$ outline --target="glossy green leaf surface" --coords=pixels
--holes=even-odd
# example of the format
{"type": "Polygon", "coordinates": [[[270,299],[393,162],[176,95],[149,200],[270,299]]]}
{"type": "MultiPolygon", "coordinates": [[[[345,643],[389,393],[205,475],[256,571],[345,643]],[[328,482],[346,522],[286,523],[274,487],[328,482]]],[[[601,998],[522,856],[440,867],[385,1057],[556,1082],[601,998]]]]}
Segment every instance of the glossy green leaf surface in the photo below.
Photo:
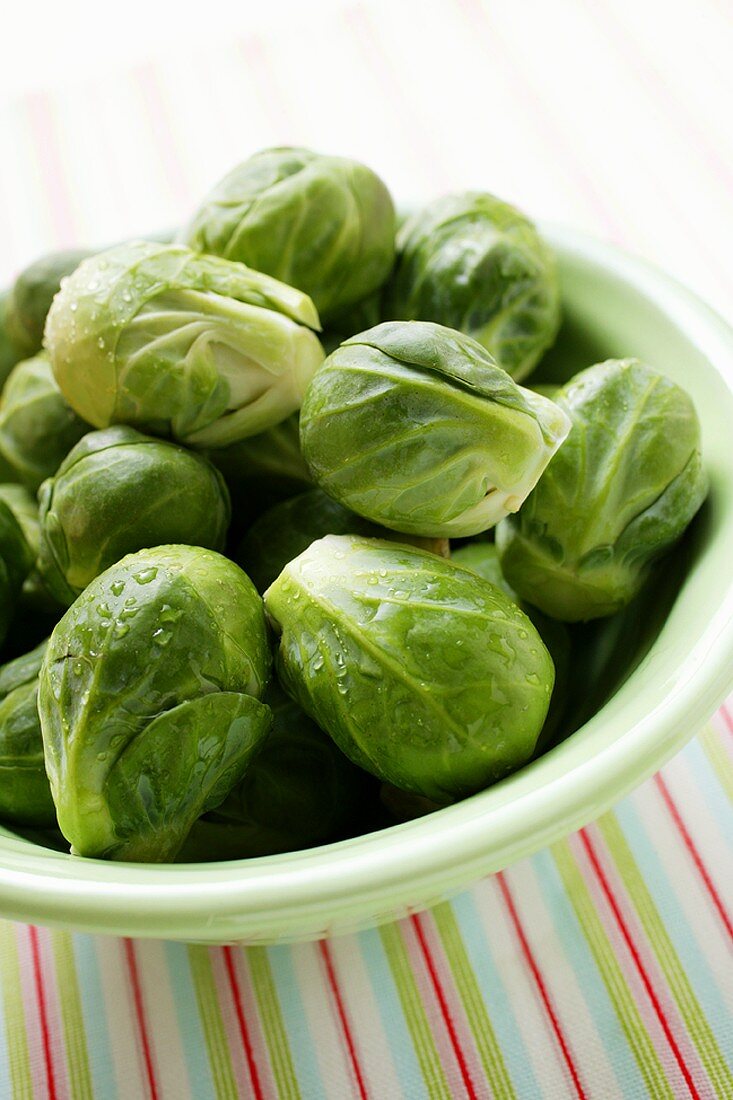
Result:
{"type": "Polygon", "coordinates": [[[399,231],[396,265],[383,300],[383,318],[430,320],[464,332],[480,342],[502,367],[519,380],[527,376],[556,337],[560,319],[559,288],[553,255],[530,220],[514,207],[485,192],[468,192],[441,197],[407,219],[399,231]]]}
{"type": "Polygon", "coordinates": [[[32,569],[35,558],[33,549],[25,537],[22,527],[11,506],[0,498],[0,642],[4,639],[24,582],[32,569]]]}
{"type": "Polygon", "coordinates": [[[22,485],[15,483],[1,483],[0,488],[0,501],[4,502],[10,509],[18,523],[34,558],[37,557],[40,543],[40,528],[38,503],[35,497],[22,485]]]}
{"type": "Polygon", "coordinates": [[[699,421],[692,401],[684,389],[637,360],[608,360],[579,373],[554,398],[572,420],[571,432],[517,517],[510,517],[498,526],[496,537],[502,571],[519,595],[552,617],[569,621],[586,620],[618,612],[638,593],[647,576],[650,565],[680,537],[705,498],[708,480],[702,468],[699,421]]]}
{"type": "Polygon", "coordinates": [[[64,459],[55,476],[45,482],[39,495],[41,532],[40,571],[47,585],[61,603],[67,605],[99,574],[130,552],[167,544],[190,544],[222,551],[230,517],[229,496],[221,474],[203,457],[177,445],[145,435],[124,425],[86,434],[64,459]]]}
{"type": "Polygon", "coordinates": [[[34,494],[46,478],[52,476],[71,447],[89,430],[89,426],[73,410],[63,396],[55,380],[50,362],[44,353],[21,361],[11,371],[0,398],[0,451],[20,482],[34,494]]]}
{"type": "Polygon", "coordinates": [[[23,352],[17,346],[8,330],[7,321],[7,314],[10,291],[0,291],[0,391],[4,385],[8,375],[17,362],[23,358],[23,352]]]}
{"type": "Polygon", "coordinates": [[[56,814],[44,763],[43,744],[37,706],[39,672],[46,646],[45,641],[34,650],[12,661],[0,668],[0,818],[9,822],[39,828],[47,828],[56,824],[56,814]]]}
{"type": "Polygon", "coordinates": [[[119,422],[200,447],[222,447],[266,430],[298,409],[307,383],[324,356],[314,329],[319,327],[318,313],[307,295],[246,266],[216,257],[200,255],[182,246],[137,241],[114,248],[89,258],[66,280],[46,319],[46,342],[57,381],[68,402],[92,425],[99,428],[119,422]]]}
{"type": "Polygon", "coordinates": [[[267,614],[279,639],[277,666],[282,685],[355,763],[393,785],[444,803],[480,790],[530,758],[549,706],[554,678],[552,661],[531,621],[501,590],[469,571],[430,553],[377,540],[348,536],[330,536],[317,542],[287,567],[265,595],[267,614]]]}
{"type": "Polygon", "coordinates": [[[218,806],[243,775],[260,748],[271,725],[271,713],[267,706],[252,696],[233,692],[218,692],[184,702],[152,719],[143,736],[136,738],[124,751],[111,771],[105,789],[110,814],[115,823],[115,833],[122,838],[114,850],[113,858],[141,862],[169,861],[178,851],[194,823],[201,815],[218,806]]]}
{"type": "Polygon", "coordinates": [[[451,559],[454,563],[473,570],[486,580],[502,589],[531,619],[552,659],[555,671],[555,683],[548,713],[537,743],[535,754],[546,751],[554,742],[564,723],[568,702],[568,692],[572,657],[571,648],[571,637],[567,625],[551,618],[532,605],[523,602],[505,578],[500,565],[496,544],[482,541],[465,545],[451,552],[451,559]]]}
{"type": "Polygon", "coordinates": [[[39,702],[47,769],[62,831],[79,854],[116,859],[166,860],[172,858],[196,818],[238,780],[269,723],[269,713],[245,700],[262,696],[269,674],[270,660],[262,602],[250,581],[237,566],[214,552],[196,547],[169,545],[129,555],[93,581],[62,618],[51,635],[40,677],[39,702]]]}
{"type": "Polygon", "coordinates": [[[53,299],[59,290],[63,279],[72,273],[83,260],[92,254],[89,250],[73,249],[52,252],[37,259],[18,275],[10,290],[7,308],[7,327],[12,339],[23,354],[23,358],[33,356],[41,351],[46,318],[53,299]]]}
{"type": "Polygon", "coordinates": [[[388,189],[375,173],[357,161],[319,154],[307,149],[286,147],[263,150],[236,167],[216,185],[181,234],[181,240],[198,251],[243,262],[304,291],[313,299],[323,320],[372,293],[385,281],[392,267],[395,245],[395,212],[388,189]]]}
{"type": "Polygon", "coordinates": [[[237,548],[234,558],[251,578],[260,592],[264,592],[276,579],[288,563],[304,551],[315,541],[329,534],[355,534],[413,545],[445,557],[449,556],[448,540],[394,532],[363,518],[337,502],[320,489],[312,489],[307,492],[278,503],[261,515],[251,526],[237,548]]]}
{"type": "Polygon", "coordinates": [[[326,359],[308,388],[301,412],[301,447],[315,481],[332,497],[364,517],[398,531],[434,537],[478,534],[519,508],[570,429],[568,418],[552,401],[517,385],[480,344],[458,332],[430,322],[388,322],[349,339],[326,359]]]}
{"type": "Polygon", "coordinates": [[[38,500],[23,486],[17,483],[1,483],[0,488],[0,501],[7,505],[19,525],[28,547],[29,557],[34,563],[24,581],[9,631],[13,655],[21,653],[30,645],[35,645],[39,639],[47,636],[62,612],[62,607],[48,589],[38,570],[38,558],[41,540],[38,500]]]}
{"type": "Polygon", "coordinates": [[[273,714],[272,729],[245,775],[215,810],[196,823],[179,857],[185,861],[244,858],[302,849],[339,837],[356,818],[366,794],[367,775],[350,762],[332,741],[274,681],[268,689],[265,699],[273,714]]]}

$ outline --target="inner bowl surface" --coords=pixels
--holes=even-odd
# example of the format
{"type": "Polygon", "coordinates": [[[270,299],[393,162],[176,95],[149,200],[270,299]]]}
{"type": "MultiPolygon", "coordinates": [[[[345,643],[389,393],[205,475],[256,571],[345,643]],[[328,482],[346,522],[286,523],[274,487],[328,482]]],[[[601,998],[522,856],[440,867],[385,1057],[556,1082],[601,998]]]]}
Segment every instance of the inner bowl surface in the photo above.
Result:
{"type": "Polygon", "coordinates": [[[247,860],[195,865],[137,865],[71,858],[0,829],[0,914],[11,919],[73,927],[83,931],[210,942],[303,940],[367,926],[431,904],[537,850],[592,820],[661,766],[695,733],[733,684],[733,445],[733,331],[698,299],[656,269],[613,248],[567,229],[544,227],[558,257],[565,318],[557,343],[531,381],[562,380],[603,358],[637,356],[665,373],[690,391],[702,422],[704,461],[710,476],[710,497],[671,563],[659,564],[652,580],[657,606],[645,605],[635,617],[631,633],[618,632],[608,644],[632,649],[622,676],[601,678],[600,697],[577,699],[575,733],[542,757],[490,789],[422,819],[304,852],[247,860]]]}

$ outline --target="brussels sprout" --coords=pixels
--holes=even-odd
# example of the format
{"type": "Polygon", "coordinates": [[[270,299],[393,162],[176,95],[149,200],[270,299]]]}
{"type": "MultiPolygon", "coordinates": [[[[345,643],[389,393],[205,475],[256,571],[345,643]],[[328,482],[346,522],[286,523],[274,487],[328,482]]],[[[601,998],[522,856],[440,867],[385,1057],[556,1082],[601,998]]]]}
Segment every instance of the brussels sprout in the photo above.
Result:
{"type": "Polygon", "coordinates": [[[503,573],[520,596],[554,618],[569,621],[587,620],[611,614],[625,606],[642,587],[652,562],[666,551],[682,534],[705,498],[708,483],[701,464],[699,422],[692,402],[684,390],[638,360],[609,360],[580,373],[558,392],[556,400],[572,419],[571,433],[517,517],[505,520],[497,529],[496,541],[503,573]]]}
{"type": "Polygon", "coordinates": [[[314,479],[330,496],[359,514],[394,530],[436,537],[478,534],[519,508],[569,431],[569,419],[552,401],[519,387],[477,342],[454,331],[430,322],[388,322],[348,340],[322,364],[309,386],[301,412],[301,447],[314,479]]]}
{"type": "Polygon", "coordinates": [[[554,400],[555,396],[561,387],[559,383],[534,383],[527,387],[534,392],[541,395],[554,400]]]}
{"type": "Polygon", "coordinates": [[[15,470],[0,451],[0,483],[5,484],[18,484],[18,478],[15,470]]]}
{"type": "Polygon", "coordinates": [[[165,861],[173,858],[197,818],[217,806],[240,779],[270,726],[270,710],[260,702],[271,666],[262,602],[248,578],[229,560],[199,547],[167,546],[131,554],[95,579],[61,619],[51,636],[39,679],[39,707],[47,767],[60,827],[77,854],[123,860],[165,861]]]}
{"type": "Polygon", "coordinates": [[[282,685],[356,764],[392,785],[443,804],[478,790],[529,760],[548,709],[554,678],[553,663],[532,623],[504,593],[472,572],[427,552],[382,541],[348,536],[329,536],[317,542],[287,566],[265,595],[266,612],[280,640],[276,663],[282,685]]]}
{"type": "Polygon", "coordinates": [[[47,586],[61,603],[68,605],[94,578],[126,554],[148,547],[174,543],[223,550],[230,516],[228,493],[222,475],[204,458],[175,444],[146,436],[124,425],[88,433],[68,454],[55,476],[44,483],[39,494],[41,531],[39,567],[47,586]]]}
{"type": "Polygon", "coordinates": [[[212,449],[205,452],[210,460],[224,476],[231,495],[234,525],[239,535],[264,511],[280,501],[301,493],[312,485],[309,472],[300,450],[299,437],[299,413],[294,413],[284,421],[262,433],[221,449],[212,449]]]}
{"type": "MultiPolygon", "coordinates": [[[[58,603],[48,590],[37,569],[33,567],[24,581],[13,625],[13,647],[16,652],[23,652],[41,638],[46,637],[61,614],[58,603]],[[20,650],[16,649],[16,642],[20,644],[20,650]]],[[[36,562],[39,554],[41,537],[38,504],[35,498],[20,484],[0,484],[0,500],[7,504],[18,523],[28,545],[31,559],[36,562]]]]}
{"type": "Polygon", "coordinates": [[[0,501],[4,502],[10,509],[19,525],[34,559],[38,556],[40,544],[40,527],[38,503],[31,493],[20,484],[12,483],[1,483],[0,488],[0,501]]]}
{"type": "Polygon", "coordinates": [[[398,233],[396,266],[386,291],[383,312],[386,319],[428,319],[461,331],[479,341],[501,366],[519,381],[529,374],[556,337],[560,319],[559,289],[553,256],[532,223],[517,209],[487,193],[471,192],[443,197],[408,218],[398,233]]]}
{"type": "Polygon", "coordinates": [[[308,381],[323,358],[322,346],[312,329],[319,328],[318,315],[309,297],[241,264],[197,254],[181,246],[134,242],[108,250],[85,261],[65,282],[47,317],[46,341],[57,381],[68,402],[92,425],[99,428],[122,422],[199,447],[221,447],[266,430],[299,408],[308,381]]]}
{"type": "Polygon", "coordinates": [[[383,182],[369,168],[352,160],[318,154],[304,148],[277,148],[261,151],[233,169],[211,192],[182,233],[181,240],[195,250],[244,263],[296,287],[311,296],[324,322],[333,314],[369,295],[383,284],[392,267],[395,245],[395,215],[392,200],[383,182]]]}
{"type": "Polygon", "coordinates": [[[56,824],[56,814],[44,763],[43,744],[37,706],[39,672],[47,643],[43,641],[35,650],[7,664],[0,669],[0,817],[7,821],[43,829],[56,824]]]}
{"type": "Polygon", "coordinates": [[[313,542],[329,534],[357,534],[388,539],[418,546],[447,557],[449,553],[446,541],[392,533],[364,519],[335,501],[320,490],[314,489],[273,506],[256,520],[239,545],[235,558],[255,584],[259,592],[264,592],[278,576],[287,563],[299,555],[313,542]]]}
{"type": "Polygon", "coordinates": [[[470,569],[477,573],[486,580],[502,589],[515,603],[519,603],[519,598],[503,576],[494,542],[478,541],[465,544],[451,550],[451,560],[462,567],[470,569]]]}
{"type": "Polygon", "coordinates": [[[334,743],[274,682],[269,688],[265,700],[272,710],[273,726],[261,750],[243,778],[218,807],[195,824],[178,858],[189,862],[251,857],[308,848],[343,836],[353,822],[363,800],[367,776],[347,759],[334,743]]]}
{"type": "Polygon", "coordinates": [[[538,739],[535,755],[539,755],[553,745],[560,723],[564,719],[567,702],[571,659],[571,641],[569,632],[565,624],[548,617],[530,604],[524,604],[503,576],[495,543],[478,542],[462,546],[452,552],[451,559],[454,563],[473,570],[486,580],[502,589],[531,619],[552,659],[555,670],[554,688],[547,716],[538,739]]]}
{"type": "Polygon", "coordinates": [[[238,548],[235,559],[251,579],[260,592],[264,592],[279,575],[284,567],[315,541],[328,534],[374,534],[374,526],[333,500],[320,490],[314,489],[277,504],[260,516],[247,533],[238,548]]]}
{"type": "Polygon", "coordinates": [[[4,500],[0,499],[0,643],[4,639],[23,585],[34,564],[35,555],[24,534],[23,529],[11,506],[4,500]]]}
{"type": "MultiPolygon", "coordinates": [[[[1,391],[10,372],[17,362],[23,358],[23,354],[10,335],[7,326],[7,312],[9,301],[9,291],[0,291],[0,389],[1,391]]],[[[0,454],[0,463],[3,458],[0,454]]]]}
{"type": "Polygon", "coordinates": [[[7,328],[12,340],[21,351],[23,358],[33,356],[41,351],[46,317],[54,297],[59,290],[63,279],[74,271],[84,259],[93,254],[88,250],[65,250],[45,255],[28,266],[16,279],[10,291],[7,309],[7,328]]]}
{"type": "Polygon", "coordinates": [[[69,450],[89,429],[66,402],[57,385],[48,358],[42,354],[30,359],[21,361],[11,371],[0,399],[0,451],[21,482],[32,492],[36,492],[45,478],[53,475],[69,450]]]}
{"type": "Polygon", "coordinates": [[[375,293],[329,319],[329,330],[323,334],[322,340],[330,353],[344,340],[354,335],[376,326],[384,320],[382,313],[380,295],[375,293]]]}

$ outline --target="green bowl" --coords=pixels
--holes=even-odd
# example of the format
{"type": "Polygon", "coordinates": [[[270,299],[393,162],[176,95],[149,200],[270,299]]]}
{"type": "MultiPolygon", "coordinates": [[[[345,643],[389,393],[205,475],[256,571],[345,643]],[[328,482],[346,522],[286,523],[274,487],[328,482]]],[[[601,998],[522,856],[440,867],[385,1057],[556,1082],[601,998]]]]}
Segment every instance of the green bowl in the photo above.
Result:
{"type": "Polygon", "coordinates": [[[733,684],[733,445],[733,332],[695,296],[649,265],[567,229],[546,230],[558,255],[566,320],[556,347],[543,363],[536,380],[560,380],[605,357],[638,356],[667,373],[692,393],[702,422],[704,455],[711,482],[710,498],[672,561],[657,568],[649,600],[592,648],[600,665],[600,696],[577,699],[575,732],[547,754],[487,791],[421,819],[301,853],[204,865],[133,865],[72,858],[0,829],[0,913],[5,917],[96,932],[216,943],[303,940],[365,927],[432,904],[551,843],[593,819],[654,772],[694,735],[733,684]]]}

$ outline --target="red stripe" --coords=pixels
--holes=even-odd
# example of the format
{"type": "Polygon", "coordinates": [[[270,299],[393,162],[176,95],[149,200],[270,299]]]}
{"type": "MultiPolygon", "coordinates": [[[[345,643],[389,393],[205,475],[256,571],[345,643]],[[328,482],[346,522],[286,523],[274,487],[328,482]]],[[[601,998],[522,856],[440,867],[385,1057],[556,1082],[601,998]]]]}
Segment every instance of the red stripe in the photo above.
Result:
{"type": "Polygon", "coordinates": [[[252,1085],[253,1095],[257,1100],[263,1100],[264,1096],[256,1063],[242,1004],[242,1000],[231,947],[223,946],[222,951],[235,1009],[240,1035],[252,1085]]]}
{"type": "Polygon", "coordinates": [[[26,100],[26,106],[37,154],[41,162],[45,198],[51,211],[53,229],[56,246],[67,245],[78,238],[78,227],[67,176],[63,168],[63,160],[60,150],[59,137],[51,103],[46,93],[31,93],[26,100]]]}
{"type": "Polygon", "coordinates": [[[421,163],[415,165],[421,172],[425,172],[439,191],[446,183],[436,183],[436,168],[442,181],[447,181],[445,156],[441,147],[425,124],[423,113],[416,110],[401,82],[402,78],[398,68],[391,63],[375,32],[373,19],[368,8],[361,3],[343,8],[341,16],[357,47],[373,74],[375,86],[384,99],[385,104],[399,103],[401,110],[389,112],[389,117],[401,129],[407,151],[412,152],[417,149],[421,163]]]}
{"type": "Polygon", "coordinates": [[[358,1091],[361,1100],[369,1100],[364,1078],[357,1054],[356,1048],[348,1018],[341,994],[329,946],[325,940],[321,940],[318,945],[325,967],[327,978],[336,1008],[358,1091]]]}
{"type": "Polygon", "coordinates": [[[636,35],[605,4],[585,3],[584,7],[597,21],[604,20],[606,25],[601,32],[607,42],[609,37],[615,38],[618,54],[622,57],[624,66],[631,64],[635,70],[640,82],[646,89],[650,97],[656,100],[660,109],[673,124],[681,122],[697,143],[699,151],[704,157],[712,174],[716,174],[728,194],[733,183],[733,176],[730,172],[726,160],[722,157],[704,129],[700,126],[694,113],[689,110],[686,95],[681,96],[671,91],[669,84],[659,70],[649,59],[643,47],[639,45],[636,35]]]}
{"type": "MultiPolygon", "coordinates": [[[[714,249],[710,249],[705,238],[700,235],[698,224],[689,217],[688,204],[675,202],[675,190],[666,188],[666,181],[653,169],[654,165],[650,162],[645,165],[649,179],[655,184],[658,193],[663,193],[668,200],[667,207],[685,227],[687,236],[692,239],[707,267],[711,268],[725,287],[731,287],[729,268],[721,262],[719,253],[714,249]]],[[[608,23],[604,29],[598,18],[599,10],[597,3],[588,4],[586,0],[582,7],[595,19],[597,29],[605,44],[608,40],[608,23]]],[[[617,40],[617,56],[625,70],[631,63],[630,52],[624,48],[624,43],[617,40]]],[[[643,86],[650,90],[650,84],[636,65],[636,74],[643,86]]],[[[678,109],[673,112],[666,112],[666,117],[674,124],[680,113],[678,109]]],[[[627,35],[627,45],[631,45],[631,40],[627,35]]]]}
{"type": "Polygon", "coordinates": [[[249,36],[238,43],[238,48],[245,62],[248,74],[252,76],[251,86],[263,114],[278,143],[284,140],[284,135],[296,133],[302,129],[301,115],[296,112],[295,106],[285,93],[280,77],[279,69],[273,62],[267,40],[256,36],[249,36]]]}
{"type": "Polygon", "coordinates": [[[697,1100],[701,1100],[689,1070],[675,1039],[665,1013],[642,961],[639,952],[600,862],[588,832],[584,829],[579,832],[580,838],[617,923],[663,1031],[691,1095],[697,1100]]]}
{"type": "Polygon", "coordinates": [[[419,915],[413,915],[409,918],[415,929],[417,937],[436,996],[456,1058],[467,1095],[473,1100],[477,1100],[477,1095],[455,1028],[446,998],[441,984],[438,977],[434,961],[425,937],[419,915]]]}
{"type": "Polygon", "coordinates": [[[663,800],[701,877],[713,903],[731,940],[733,940],[733,925],[722,900],[714,884],[702,858],[688,830],[686,825],[661,773],[658,773],[654,778],[663,800]]]}
{"type": "Polygon", "coordinates": [[[525,961],[531,972],[550,1023],[577,1095],[582,1100],[586,1100],[587,1095],[583,1086],[568,1042],[565,1036],[539,965],[532,951],[507,882],[503,873],[498,871],[496,877],[515,930],[525,961]]]}
{"type": "Polygon", "coordinates": [[[126,937],[123,942],[138,1031],[149,1092],[151,1100],[158,1100],[159,1095],[151,1047],[148,1035],[148,1029],[134,946],[133,942],[126,937]]]}
{"type": "Polygon", "coordinates": [[[162,167],[171,195],[183,202],[188,203],[190,196],[186,182],[186,173],[181,153],[173,134],[173,122],[170,116],[160,82],[159,70],[151,63],[146,62],[133,69],[133,75],[141,94],[145,116],[153,135],[159,155],[158,162],[162,167]]]}
{"type": "Polygon", "coordinates": [[[48,1021],[47,1004],[46,994],[42,972],[37,927],[29,926],[28,930],[31,949],[34,980],[38,1005],[39,1020],[41,1029],[42,1042],[49,1100],[56,1100],[57,1093],[48,1021]]]}
{"type": "MultiPolygon", "coordinates": [[[[617,242],[629,244],[629,236],[625,221],[617,217],[617,203],[608,204],[603,193],[596,187],[593,176],[587,172],[577,150],[578,143],[568,139],[567,128],[557,120],[556,113],[546,109],[542,94],[532,87],[529,78],[532,71],[518,63],[512,56],[507,39],[500,36],[495,20],[489,24],[489,14],[484,8],[482,0],[459,0],[458,11],[464,10],[469,18],[473,15],[477,30],[485,29],[489,31],[484,37],[486,45],[493,53],[493,59],[513,84],[511,91],[514,100],[528,109],[530,121],[540,123],[535,127],[538,135],[556,155],[559,149],[565,161],[571,167],[570,178],[584,193],[590,205],[587,207],[604,220],[607,230],[617,242]]],[[[648,174],[658,192],[670,200],[667,205],[677,222],[683,223],[708,267],[713,269],[722,285],[731,287],[730,274],[716,251],[709,248],[690,218],[685,204],[671,203],[674,194],[665,192],[665,181],[650,170],[648,174]]]]}
{"type": "Polygon", "coordinates": [[[492,21],[481,0],[458,0],[457,9],[469,25],[469,32],[480,35],[484,47],[502,73],[505,83],[510,83],[509,94],[513,102],[519,104],[536,134],[544,143],[554,162],[562,161],[564,178],[569,179],[573,192],[581,194],[589,211],[604,224],[605,231],[619,242],[628,241],[628,235],[624,221],[619,219],[596,184],[592,173],[587,172],[583,158],[563,122],[558,124],[554,114],[548,110],[542,96],[529,81],[527,67],[519,64],[507,45],[505,37],[500,35],[496,23],[492,21]]]}
{"type": "Polygon", "coordinates": [[[720,709],[725,724],[729,732],[733,735],[733,719],[729,713],[726,704],[723,704],[720,709]]]}

